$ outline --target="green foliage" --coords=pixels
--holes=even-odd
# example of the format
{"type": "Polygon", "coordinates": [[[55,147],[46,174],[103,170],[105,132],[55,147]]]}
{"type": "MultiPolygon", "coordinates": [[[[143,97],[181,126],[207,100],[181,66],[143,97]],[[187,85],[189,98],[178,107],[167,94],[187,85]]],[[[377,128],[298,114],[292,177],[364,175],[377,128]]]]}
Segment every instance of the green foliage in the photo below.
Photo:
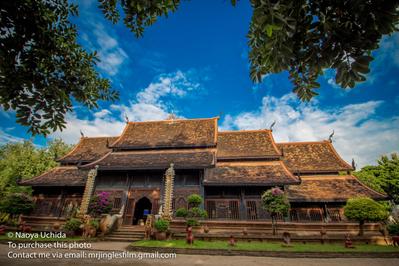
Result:
{"type": "Polygon", "coordinates": [[[0,213],[0,225],[7,224],[7,222],[8,222],[10,218],[10,214],[8,213],[0,213]]]}
{"type": "Polygon", "coordinates": [[[157,220],[154,224],[154,225],[158,232],[166,232],[169,228],[169,221],[162,219],[157,220]]]}
{"type": "Polygon", "coordinates": [[[0,46],[0,105],[6,110],[15,110],[18,123],[28,127],[31,134],[47,134],[58,129],[62,130],[66,126],[65,114],[72,109],[73,100],[90,108],[97,107],[97,100],[116,100],[119,94],[111,89],[109,80],[100,77],[95,68],[98,60],[96,52],[88,53],[77,42],[77,30],[75,25],[70,22],[70,17],[78,14],[77,5],[69,4],[67,0],[44,1],[40,0],[14,0],[12,1],[2,1],[0,15],[0,27],[1,31],[0,46]]]}
{"type": "Polygon", "coordinates": [[[17,186],[17,181],[24,180],[37,176],[58,165],[58,164],[55,160],[56,157],[60,157],[67,153],[71,149],[70,145],[65,144],[62,140],[56,139],[57,140],[50,141],[47,148],[39,148],[33,145],[32,141],[28,141],[17,143],[11,143],[1,146],[0,147],[0,197],[10,193],[21,192],[30,193],[30,187],[17,186]]]}
{"type": "Polygon", "coordinates": [[[189,206],[196,207],[200,206],[203,201],[202,197],[200,195],[196,194],[191,194],[187,199],[189,206]]]}
{"type": "Polygon", "coordinates": [[[367,197],[359,197],[357,198],[353,198],[348,200],[344,208],[344,214],[348,219],[358,221],[362,223],[366,221],[375,222],[383,221],[387,219],[389,214],[385,206],[380,204],[372,199],[367,197]]]}
{"type": "Polygon", "coordinates": [[[192,218],[207,218],[208,216],[207,212],[204,210],[197,207],[193,207],[188,210],[187,217],[192,218]]]}
{"type": "Polygon", "coordinates": [[[287,197],[285,193],[277,187],[275,187],[264,192],[262,196],[261,195],[262,203],[262,207],[273,216],[280,214],[284,216],[286,216],[288,213],[290,206],[290,204],[287,197]]]}
{"type": "Polygon", "coordinates": [[[393,236],[399,236],[399,224],[391,224],[387,226],[387,229],[390,235],[393,236]]]}
{"type": "Polygon", "coordinates": [[[175,216],[178,217],[186,217],[188,214],[188,212],[186,208],[180,208],[175,211],[175,216]]]}
{"type": "Polygon", "coordinates": [[[82,221],[80,219],[72,218],[70,219],[66,222],[64,226],[64,230],[69,231],[74,231],[74,232],[80,229],[80,227],[82,223],[82,221]]]}
{"type": "Polygon", "coordinates": [[[90,225],[93,227],[97,230],[99,229],[100,224],[98,219],[93,219],[90,221],[90,225]]]}
{"type": "Polygon", "coordinates": [[[123,21],[126,26],[138,37],[142,36],[144,32],[144,27],[148,27],[155,23],[160,16],[165,16],[167,17],[170,12],[176,11],[180,3],[180,0],[163,0],[141,1],[134,0],[124,1],[112,0],[114,1],[104,0],[99,0],[100,8],[107,19],[116,24],[120,19],[120,13],[118,9],[120,7],[125,15],[123,21]]]}
{"type": "Polygon", "coordinates": [[[308,101],[318,93],[314,91],[321,86],[316,80],[325,70],[331,68],[336,70],[335,81],[343,88],[353,88],[357,82],[362,82],[366,80],[366,74],[370,72],[369,66],[373,59],[370,55],[373,50],[377,49],[382,36],[398,31],[396,25],[399,21],[397,0],[343,1],[320,1],[290,0],[279,1],[269,0],[255,0],[250,2],[254,9],[248,35],[250,48],[249,57],[251,63],[250,74],[253,81],[260,82],[263,76],[272,73],[278,73],[285,70],[289,72],[289,77],[294,86],[294,92],[303,100],[308,101]]]}
{"type": "Polygon", "coordinates": [[[33,210],[34,206],[34,204],[32,198],[28,195],[24,193],[10,193],[1,199],[0,204],[0,212],[5,212],[14,215],[24,214],[28,214],[33,210]]]}
{"type": "Polygon", "coordinates": [[[191,218],[186,220],[186,225],[191,227],[195,226],[199,226],[200,224],[198,220],[197,219],[193,219],[191,218]]]}
{"type": "Polygon", "coordinates": [[[382,156],[378,161],[378,166],[368,166],[364,167],[359,171],[354,173],[359,179],[367,185],[376,190],[381,192],[385,192],[389,197],[393,199],[395,203],[399,204],[399,157],[397,153],[393,153],[390,158],[387,156],[382,156]]]}
{"type": "MultiPolygon", "coordinates": [[[[253,12],[248,34],[250,69],[250,78],[259,83],[266,74],[289,71],[289,77],[299,98],[307,101],[317,94],[315,90],[321,86],[317,80],[328,69],[336,69],[335,81],[343,88],[353,88],[357,82],[363,82],[370,71],[371,52],[378,48],[381,38],[396,31],[399,20],[398,10],[399,0],[340,1],[270,0],[251,0],[253,12]]],[[[90,108],[97,107],[99,100],[114,100],[119,97],[118,93],[111,89],[109,80],[102,78],[95,68],[99,60],[95,51],[87,52],[77,42],[77,30],[70,18],[78,15],[78,6],[65,0],[43,1],[37,0],[2,1],[0,12],[0,98],[0,105],[6,110],[15,110],[18,123],[28,127],[32,134],[45,134],[65,128],[65,114],[72,109],[73,100],[90,108]]],[[[155,0],[151,1],[131,0],[126,1],[110,0],[97,0],[105,18],[116,24],[123,14],[123,23],[138,37],[142,36],[145,28],[155,23],[159,17],[175,12],[180,4],[180,0],[155,0]]],[[[235,7],[237,0],[231,0],[231,4],[235,7]]]]}

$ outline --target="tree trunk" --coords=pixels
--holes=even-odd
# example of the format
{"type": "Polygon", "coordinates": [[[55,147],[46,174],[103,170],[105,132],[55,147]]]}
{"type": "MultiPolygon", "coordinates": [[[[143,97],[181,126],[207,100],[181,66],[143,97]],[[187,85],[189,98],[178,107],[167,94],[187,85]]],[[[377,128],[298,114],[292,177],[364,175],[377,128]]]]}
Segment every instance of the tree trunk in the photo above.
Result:
{"type": "Polygon", "coordinates": [[[363,236],[364,232],[364,221],[360,221],[359,224],[359,234],[357,235],[362,236],[363,236]]]}
{"type": "Polygon", "coordinates": [[[277,230],[276,226],[277,228],[275,216],[276,215],[272,215],[272,231],[273,235],[276,235],[277,231],[277,230]]]}

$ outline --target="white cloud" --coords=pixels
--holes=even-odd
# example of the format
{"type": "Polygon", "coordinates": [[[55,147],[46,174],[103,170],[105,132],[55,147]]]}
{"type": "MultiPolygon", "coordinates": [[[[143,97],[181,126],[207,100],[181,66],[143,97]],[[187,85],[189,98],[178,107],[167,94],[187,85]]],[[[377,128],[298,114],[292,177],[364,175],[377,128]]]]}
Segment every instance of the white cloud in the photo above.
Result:
{"type": "MultiPolygon", "coordinates": [[[[26,140],[27,139],[17,137],[10,134],[4,131],[0,128],[0,144],[3,144],[17,142],[22,142],[26,140]]],[[[8,129],[5,130],[8,131],[8,129]]]]}
{"type": "Polygon", "coordinates": [[[187,96],[189,93],[200,89],[200,83],[193,81],[195,72],[187,71],[189,72],[176,71],[176,72],[159,76],[155,81],[151,83],[145,88],[137,93],[135,100],[126,105],[111,105],[109,110],[103,109],[93,114],[94,119],[86,118],[79,118],[74,114],[68,114],[67,119],[67,128],[63,131],[52,134],[52,137],[60,137],[68,143],[76,143],[80,136],[80,129],[87,136],[91,137],[98,136],[117,136],[121,133],[125,125],[125,115],[132,121],[164,120],[172,112],[176,112],[172,103],[163,101],[167,98],[169,99],[178,99],[187,96]]]}
{"type": "Polygon", "coordinates": [[[310,141],[327,139],[332,130],[335,130],[334,141],[334,145],[343,158],[349,163],[353,157],[359,166],[363,166],[367,164],[375,164],[376,159],[381,155],[399,151],[399,116],[394,116],[389,118],[377,119],[372,117],[378,107],[382,105],[383,101],[370,101],[363,103],[346,105],[339,108],[322,108],[318,106],[317,102],[308,104],[300,103],[294,94],[287,94],[280,98],[272,97],[268,96],[263,98],[262,104],[259,109],[251,112],[244,112],[234,116],[230,115],[226,116],[221,126],[221,129],[253,129],[268,128],[273,121],[277,122],[274,128],[273,134],[277,142],[288,141],[310,141]]]}
{"type": "Polygon", "coordinates": [[[93,34],[94,40],[90,39],[87,34],[82,34],[82,40],[86,41],[87,45],[94,48],[98,51],[98,55],[101,61],[98,63],[98,67],[106,72],[108,75],[113,76],[117,74],[127,59],[129,58],[127,54],[120,46],[116,37],[109,31],[108,32],[102,23],[96,23],[92,26],[94,27],[93,34]]]}

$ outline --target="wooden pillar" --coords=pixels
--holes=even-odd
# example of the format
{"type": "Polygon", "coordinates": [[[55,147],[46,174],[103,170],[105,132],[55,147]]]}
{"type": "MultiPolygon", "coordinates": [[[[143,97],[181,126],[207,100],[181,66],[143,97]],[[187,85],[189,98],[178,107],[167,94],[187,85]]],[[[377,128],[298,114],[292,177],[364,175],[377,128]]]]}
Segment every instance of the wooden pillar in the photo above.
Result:
{"type": "Polygon", "coordinates": [[[242,188],[240,190],[240,198],[239,205],[240,203],[239,207],[240,219],[243,220],[247,219],[246,211],[245,200],[245,190],[246,189],[242,188]]]}
{"type": "Polygon", "coordinates": [[[200,196],[201,196],[203,200],[200,206],[201,209],[205,209],[205,198],[204,183],[203,184],[204,176],[204,171],[207,171],[205,170],[199,172],[199,178],[200,192],[200,196]]]}

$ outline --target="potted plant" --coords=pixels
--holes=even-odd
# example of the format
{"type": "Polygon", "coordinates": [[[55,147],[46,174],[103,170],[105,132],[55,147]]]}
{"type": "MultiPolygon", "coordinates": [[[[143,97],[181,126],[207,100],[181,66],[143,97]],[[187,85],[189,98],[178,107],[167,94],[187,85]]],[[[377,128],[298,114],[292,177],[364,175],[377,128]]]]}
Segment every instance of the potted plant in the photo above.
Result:
{"type": "Polygon", "coordinates": [[[162,219],[158,219],[154,224],[156,231],[157,229],[155,236],[157,241],[158,240],[165,240],[166,238],[166,232],[168,231],[169,227],[169,221],[162,219]]]}
{"type": "Polygon", "coordinates": [[[66,230],[67,235],[72,236],[81,234],[78,232],[82,229],[80,228],[82,223],[80,219],[72,218],[65,223],[64,227],[63,228],[65,232],[66,230]]]}

